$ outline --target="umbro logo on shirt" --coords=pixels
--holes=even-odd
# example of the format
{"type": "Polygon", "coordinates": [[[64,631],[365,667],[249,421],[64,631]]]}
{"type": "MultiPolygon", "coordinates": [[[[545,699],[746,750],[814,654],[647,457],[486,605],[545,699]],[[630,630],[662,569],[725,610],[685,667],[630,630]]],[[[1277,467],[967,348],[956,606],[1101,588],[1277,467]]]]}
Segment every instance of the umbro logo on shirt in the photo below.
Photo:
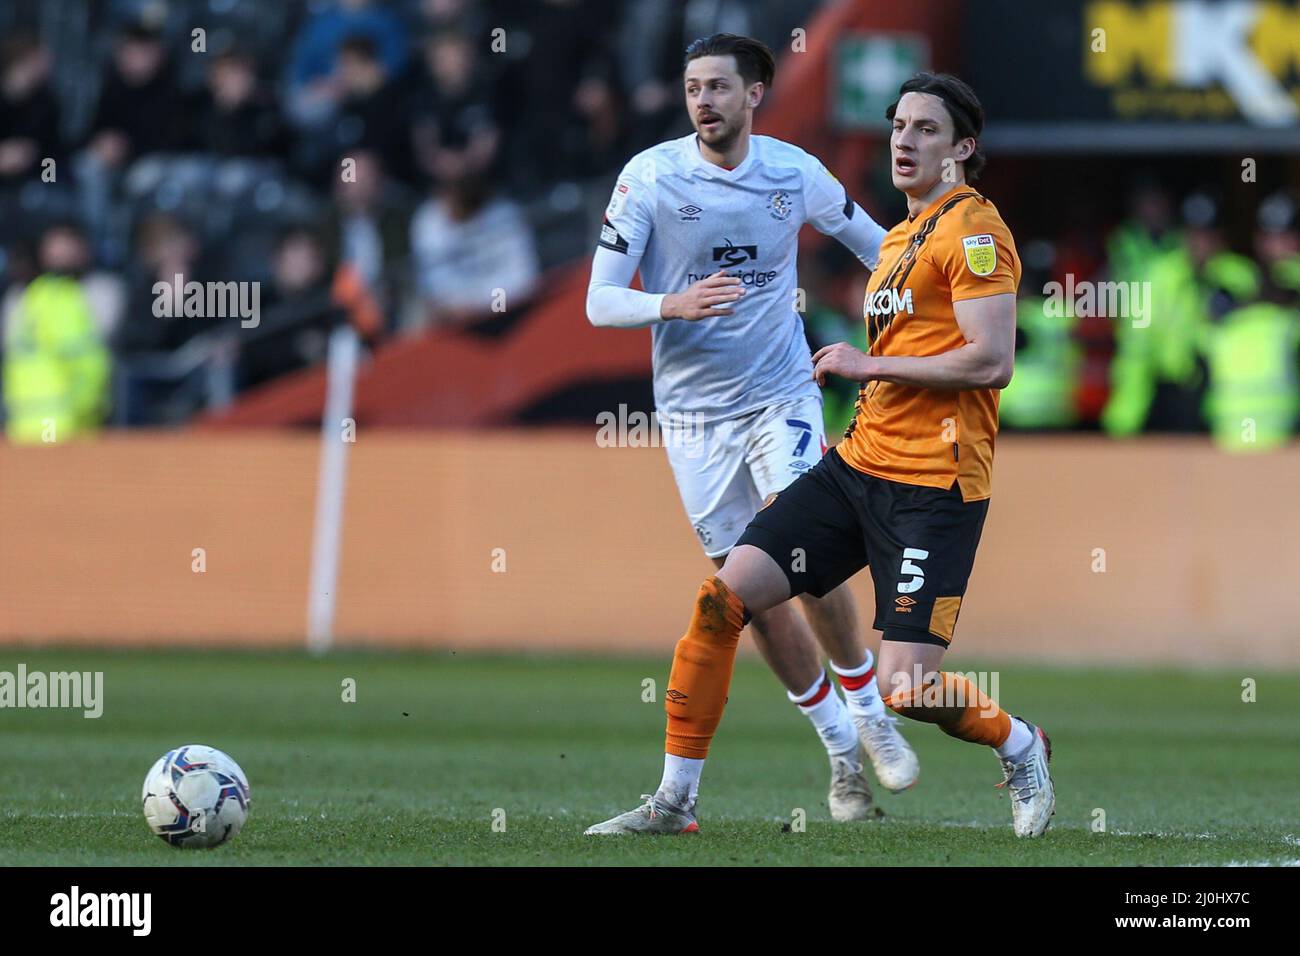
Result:
{"type": "Polygon", "coordinates": [[[701,220],[699,214],[703,211],[702,208],[692,203],[688,203],[677,210],[681,215],[681,222],[697,222],[701,220]]]}

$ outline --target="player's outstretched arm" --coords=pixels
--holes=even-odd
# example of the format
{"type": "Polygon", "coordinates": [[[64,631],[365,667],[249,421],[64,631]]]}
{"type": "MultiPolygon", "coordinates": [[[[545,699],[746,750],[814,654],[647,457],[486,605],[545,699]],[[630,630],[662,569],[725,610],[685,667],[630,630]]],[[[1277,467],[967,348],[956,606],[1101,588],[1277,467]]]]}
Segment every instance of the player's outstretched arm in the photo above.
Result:
{"type": "Polygon", "coordinates": [[[813,355],[814,379],[823,386],[828,375],[837,375],[856,381],[878,380],[915,387],[963,390],[986,388],[1004,388],[1011,380],[1014,356],[1015,322],[1015,296],[1010,292],[953,302],[955,317],[967,343],[960,347],[934,356],[874,356],[864,353],[844,342],[824,347],[813,355]]]}

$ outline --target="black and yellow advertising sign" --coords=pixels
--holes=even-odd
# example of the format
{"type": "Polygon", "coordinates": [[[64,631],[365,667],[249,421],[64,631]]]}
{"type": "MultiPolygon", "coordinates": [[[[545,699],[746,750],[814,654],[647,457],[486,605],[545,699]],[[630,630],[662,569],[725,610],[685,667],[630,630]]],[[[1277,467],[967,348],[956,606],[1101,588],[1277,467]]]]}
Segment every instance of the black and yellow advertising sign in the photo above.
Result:
{"type": "Polygon", "coordinates": [[[1028,5],[1016,0],[983,0],[968,5],[964,50],[968,75],[988,108],[990,139],[1032,145],[1035,127],[1051,126],[1070,145],[1236,149],[1248,142],[1278,149],[1300,146],[1300,0],[1068,0],[1028,5]]]}

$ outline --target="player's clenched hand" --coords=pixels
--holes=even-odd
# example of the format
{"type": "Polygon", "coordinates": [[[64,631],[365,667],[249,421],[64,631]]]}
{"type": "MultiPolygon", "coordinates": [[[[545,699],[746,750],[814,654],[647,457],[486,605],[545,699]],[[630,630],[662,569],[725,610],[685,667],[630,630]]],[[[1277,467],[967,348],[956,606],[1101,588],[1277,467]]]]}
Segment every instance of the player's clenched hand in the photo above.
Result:
{"type": "Polygon", "coordinates": [[[812,357],[814,367],[813,376],[818,385],[825,385],[826,377],[832,374],[856,381],[866,381],[870,376],[870,357],[846,342],[840,342],[819,349],[812,357]]]}
{"type": "Polygon", "coordinates": [[[723,306],[741,298],[746,293],[739,278],[727,275],[724,269],[693,283],[682,293],[671,293],[665,296],[661,305],[661,316],[665,318],[680,318],[692,320],[731,314],[733,310],[723,306]]]}

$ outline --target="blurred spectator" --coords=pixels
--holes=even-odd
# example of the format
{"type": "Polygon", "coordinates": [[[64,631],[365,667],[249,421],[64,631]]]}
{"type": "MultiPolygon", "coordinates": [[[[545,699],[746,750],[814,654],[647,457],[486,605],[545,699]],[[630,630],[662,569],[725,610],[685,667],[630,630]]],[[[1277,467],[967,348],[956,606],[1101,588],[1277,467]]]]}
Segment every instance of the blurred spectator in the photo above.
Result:
{"type": "Polygon", "coordinates": [[[6,38],[0,45],[0,193],[10,194],[25,182],[39,179],[42,159],[51,158],[58,163],[62,158],[59,105],[49,85],[49,55],[36,36],[25,33],[16,33],[6,38]]]}
{"type": "MultiPolygon", "coordinates": [[[[72,277],[78,281],[87,304],[97,337],[105,342],[110,341],[120,327],[126,303],[126,290],[124,281],[114,273],[93,268],[91,251],[84,231],[76,222],[59,221],[51,224],[42,232],[37,245],[34,278],[42,274],[72,277]]],[[[3,330],[3,341],[7,343],[17,334],[19,306],[26,282],[12,284],[5,296],[0,317],[0,326],[3,330]]]]}
{"type": "MultiPolygon", "coordinates": [[[[1107,331],[1104,335],[1096,318],[1085,321],[1082,338],[1086,345],[1083,379],[1091,397],[1089,410],[1110,434],[1129,435],[1141,430],[1150,404],[1151,378],[1147,329],[1122,316],[1106,316],[1107,331]],[[1104,385],[1097,382],[1099,375],[1105,375],[1109,381],[1104,385]],[[1101,408],[1097,408],[1096,397],[1102,397],[1101,408]],[[1106,339],[1114,343],[1113,348],[1108,347],[1106,339]]],[[[1128,193],[1126,219],[1112,230],[1106,241],[1107,262],[1105,271],[1110,282],[1147,283],[1158,259],[1180,248],[1184,237],[1175,227],[1172,200],[1169,190],[1150,173],[1140,173],[1128,193]]]]}
{"type": "Polygon", "coordinates": [[[531,231],[518,206],[507,198],[493,198],[486,180],[471,176],[452,181],[417,209],[411,225],[411,244],[418,290],[424,299],[426,319],[434,325],[460,325],[498,310],[520,306],[533,290],[540,268],[531,231]]]}
{"type": "Polygon", "coordinates": [[[368,39],[387,76],[395,77],[402,73],[407,59],[406,30],[398,16],[383,5],[366,0],[337,0],[305,19],[294,42],[288,76],[290,112],[295,122],[307,126],[321,125],[332,117],[348,94],[340,70],[340,55],[347,41],[359,38],[368,39]]]}
{"type": "Polygon", "coordinates": [[[115,322],[113,294],[107,277],[89,282],[89,250],[81,227],[68,223],[51,226],[41,238],[39,257],[41,273],[18,294],[11,316],[6,316],[3,368],[3,396],[6,412],[6,431],[11,441],[29,443],[63,441],[98,429],[107,413],[111,363],[103,329],[115,322]]]}
{"type": "Polygon", "coordinates": [[[1112,231],[1107,241],[1108,270],[1112,279],[1118,281],[1130,281],[1146,277],[1155,261],[1165,254],[1178,248],[1182,238],[1173,221],[1172,201],[1168,189],[1149,174],[1141,174],[1130,191],[1128,202],[1129,215],[1127,219],[1112,231]]]}
{"type": "Polygon", "coordinates": [[[1258,288],[1258,269],[1252,261],[1227,250],[1221,231],[1219,204],[1205,192],[1189,195],[1182,204],[1184,239],[1177,247],[1156,257],[1147,267],[1145,300],[1148,312],[1139,323],[1136,315],[1116,316],[1117,354],[1112,366],[1112,392],[1102,416],[1103,425],[1112,435],[1125,436],[1142,430],[1183,432],[1203,429],[1202,406],[1205,389],[1204,367],[1198,360],[1198,347],[1204,324],[1254,297],[1258,288]]]}
{"type": "Polygon", "coordinates": [[[211,329],[220,321],[216,317],[184,315],[183,309],[173,309],[160,316],[154,308],[156,283],[165,283],[168,288],[184,287],[186,283],[205,281],[208,270],[202,260],[202,245],[196,231],[173,215],[157,212],[146,217],[136,230],[134,262],[128,317],[113,340],[114,350],[120,355],[175,351],[201,332],[211,329]]]}
{"type": "Polygon", "coordinates": [[[218,328],[224,320],[201,309],[188,315],[183,304],[187,283],[204,283],[214,272],[196,230],[170,213],[153,212],[139,222],[134,239],[128,313],[112,342],[116,360],[114,421],[124,424],[163,424],[184,418],[205,404],[201,364],[211,359],[213,350],[202,347],[202,334],[218,328]],[[166,304],[161,301],[164,295],[172,298],[166,304]]]}
{"type": "Polygon", "coordinates": [[[1078,421],[1077,396],[1082,351],[1074,337],[1079,319],[1071,303],[1064,303],[1059,294],[1054,301],[1045,294],[1053,275],[1057,252],[1049,241],[1040,239],[1026,242],[1021,252],[1023,270],[1017,301],[1015,366],[1012,381],[1000,394],[998,411],[1001,423],[1010,428],[1029,430],[1063,429],[1071,427],[1078,421]]]}
{"type": "Polygon", "coordinates": [[[200,150],[220,157],[277,157],[285,148],[285,133],[274,95],[262,85],[257,72],[257,65],[250,53],[233,48],[213,54],[205,78],[205,86],[198,109],[197,145],[200,150]]]}
{"type": "MultiPolygon", "coordinates": [[[[684,114],[684,102],[680,78],[684,48],[689,41],[683,36],[682,16],[665,15],[662,5],[652,0],[628,0],[618,35],[619,50],[618,65],[620,78],[628,98],[630,132],[634,139],[630,146],[635,150],[645,148],[667,137],[670,129],[684,114]]],[[[710,30],[701,35],[717,32],[710,30]]]]}
{"type": "Polygon", "coordinates": [[[501,88],[510,93],[512,117],[510,155],[516,159],[510,166],[521,187],[534,192],[549,183],[570,180],[589,174],[596,160],[590,152],[611,125],[621,123],[623,112],[615,107],[614,72],[616,7],[601,0],[542,0],[536,3],[511,8],[507,30],[522,58],[513,62],[501,88]]]}
{"type": "Polygon", "coordinates": [[[337,73],[339,95],[337,114],[322,129],[308,137],[310,153],[304,158],[309,167],[323,172],[323,164],[340,154],[352,155],[351,151],[366,150],[377,152],[389,173],[405,181],[410,177],[410,126],[406,89],[389,72],[372,39],[363,35],[355,35],[344,40],[339,51],[337,73]]]}
{"type": "Polygon", "coordinates": [[[339,177],[334,186],[335,207],[330,227],[330,245],[339,250],[340,265],[350,268],[359,284],[384,314],[392,314],[396,309],[401,270],[409,254],[408,210],[396,194],[397,190],[386,176],[381,162],[376,154],[363,151],[352,157],[354,165],[350,175],[339,177]]]}
{"type": "Polygon", "coordinates": [[[1210,378],[1205,410],[1217,445],[1231,452],[1267,451],[1285,444],[1293,433],[1300,408],[1300,208],[1294,198],[1280,193],[1265,200],[1258,209],[1254,245],[1261,269],[1259,298],[1213,316],[1203,331],[1201,346],[1210,378]]]}
{"type": "Polygon", "coordinates": [[[176,81],[158,28],[151,20],[141,20],[123,28],[116,37],[110,68],[104,81],[86,145],[77,162],[83,215],[98,247],[111,255],[108,237],[118,176],[137,158],[148,153],[184,151],[192,146],[190,111],[176,81]]]}
{"type": "Polygon", "coordinates": [[[313,230],[293,226],[280,237],[272,264],[272,282],[261,291],[261,324],[241,347],[239,356],[240,380],[244,387],[255,386],[286,372],[311,365],[323,359],[329,330],[343,321],[343,313],[331,296],[329,264],[319,239],[313,230]]]}
{"type": "Polygon", "coordinates": [[[1264,273],[1266,296],[1273,297],[1282,302],[1294,303],[1300,292],[1300,197],[1280,191],[1264,200],[1257,211],[1257,220],[1254,238],[1254,249],[1264,273]]]}
{"type": "MultiPolygon", "coordinates": [[[[230,360],[244,346],[248,383],[315,361],[331,322],[349,320],[373,343],[389,328],[472,324],[479,335],[506,334],[539,276],[539,242],[549,265],[585,249],[591,220],[577,210],[589,200],[603,207],[608,177],[641,148],[689,129],[682,107],[681,55],[689,38],[719,31],[747,33],[782,47],[822,0],[531,0],[318,0],[272,8],[255,4],[113,0],[93,22],[115,24],[100,82],[67,57],[84,48],[59,18],[38,18],[44,35],[13,28],[0,43],[0,345],[18,331],[19,305],[39,277],[73,275],[98,335],[118,352],[114,414],[122,421],[172,421],[231,398],[230,360]],[[285,323],[265,333],[206,318],[154,316],[155,282],[224,281],[263,275],[272,258],[277,279],[265,283],[264,311],[285,323]],[[41,159],[55,158],[70,124],[86,131],[69,176],[59,163],[58,187],[40,183],[41,159]],[[92,241],[40,230],[78,205],[92,241]],[[206,56],[190,56],[188,26],[201,6],[210,43],[206,56]],[[87,268],[91,260],[124,268],[129,308],[122,309],[122,280],[87,268]],[[264,81],[276,52],[288,58],[276,88],[264,81]],[[199,156],[134,164],[140,156],[193,151],[199,156]],[[287,222],[324,222],[314,237],[287,222]]],[[[1130,157],[1100,155],[1087,159],[1089,187],[1067,190],[1049,218],[1032,212],[1013,184],[991,190],[1028,235],[1036,215],[1046,238],[1024,245],[1016,374],[1001,403],[1008,428],[1103,426],[1112,434],[1211,427],[1220,443],[1233,448],[1233,421],[1252,419],[1262,448],[1285,432],[1292,385],[1283,373],[1300,277],[1292,199],[1279,195],[1260,206],[1252,260],[1230,253],[1214,203],[1200,196],[1183,205],[1162,180],[1178,179],[1172,159],[1132,178],[1130,157]],[[1059,316],[1044,307],[1047,280],[1069,274],[1077,283],[1101,279],[1144,286],[1146,314],[1059,316]],[[1116,211],[1102,182],[1129,180],[1123,221],[1107,234],[1116,211]],[[1244,398],[1252,388],[1281,397],[1271,411],[1244,398]]],[[[806,267],[808,337],[814,343],[862,338],[859,266],[825,257],[806,267]]],[[[828,433],[840,432],[857,396],[852,382],[825,395],[828,433]]],[[[886,169],[875,163],[882,197],[895,196],[886,169]]]]}
{"type": "Polygon", "coordinates": [[[447,30],[428,36],[423,45],[423,57],[426,74],[416,98],[413,121],[413,141],[421,171],[436,181],[448,181],[468,175],[488,175],[497,156],[500,132],[494,117],[491,92],[477,57],[477,53],[468,36],[455,30],[447,30]]]}
{"type": "Polygon", "coordinates": [[[189,113],[171,67],[161,34],[157,27],[146,21],[140,21],[123,29],[117,36],[109,70],[90,129],[89,151],[99,166],[115,170],[146,153],[183,151],[192,145],[189,113]]]}
{"type": "Polygon", "coordinates": [[[330,330],[348,321],[365,338],[373,338],[379,331],[381,315],[349,264],[334,265],[318,228],[300,225],[288,228],[279,238],[272,266],[272,282],[262,293],[260,324],[255,330],[240,331],[239,378],[243,387],[253,387],[285,373],[315,365],[325,358],[330,330]]]}
{"type": "Polygon", "coordinates": [[[625,160],[627,150],[625,145],[626,131],[624,105],[618,87],[601,76],[588,76],[583,79],[575,92],[574,103],[583,124],[573,142],[570,164],[563,177],[571,179],[592,177],[625,160]]]}
{"type": "MultiPolygon", "coordinates": [[[[1062,197],[1064,211],[1059,217],[1050,238],[1053,263],[1050,274],[1043,279],[1063,281],[1072,276],[1075,282],[1105,280],[1108,255],[1106,240],[1114,240],[1115,232],[1108,234],[1108,223],[1091,190],[1082,190],[1075,194],[1062,197]]],[[[1106,310],[1098,309],[1073,317],[1070,322],[1070,339],[1078,345],[1078,364],[1074,399],[1075,421],[1078,426],[1096,428],[1108,398],[1110,383],[1110,366],[1115,350],[1115,322],[1106,310]]],[[[1027,291],[1023,278],[1020,290],[1027,291]]]]}

